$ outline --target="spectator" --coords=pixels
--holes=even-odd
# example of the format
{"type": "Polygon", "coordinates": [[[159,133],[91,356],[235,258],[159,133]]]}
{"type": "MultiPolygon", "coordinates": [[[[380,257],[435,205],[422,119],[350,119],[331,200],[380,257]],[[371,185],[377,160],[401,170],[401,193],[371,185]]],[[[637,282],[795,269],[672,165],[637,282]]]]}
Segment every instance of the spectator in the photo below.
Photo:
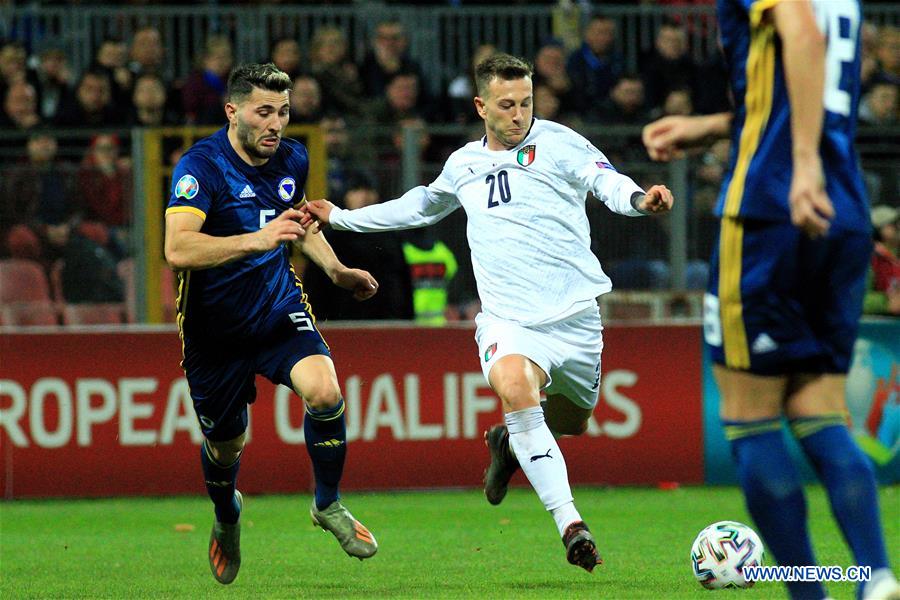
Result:
{"type": "Polygon", "coordinates": [[[347,56],[348,49],[346,37],[341,29],[331,26],[321,26],[316,31],[310,43],[310,72],[319,82],[322,92],[322,104],[337,112],[356,115],[361,113],[363,102],[363,85],[357,68],[347,56]]]}
{"type": "Polygon", "coordinates": [[[71,73],[68,67],[66,53],[61,49],[54,46],[47,46],[40,53],[38,59],[38,66],[36,70],[38,85],[36,90],[40,115],[43,121],[50,122],[55,118],[60,105],[70,99],[71,89],[71,73]]]}
{"type": "Polygon", "coordinates": [[[448,85],[447,94],[450,116],[450,120],[455,123],[464,124],[472,123],[480,120],[472,110],[473,99],[477,94],[474,81],[475,66],[498,51],[493,44],[482,44],[476,48],[472,55],[469,70],[465,73],[457,75],[448,85]]]}
{"type": "Polygon", "coordinates": [[[859,120],[868,125],[892,125],[898,122],[898,85],[883,81],[874,83],[871,87],[869,92],[864,96],[859,109],[859,120]]]}
{"type": "Polygon", "coordinates": [[[662,106],[662,115],[691,115],[693,111],[692,93],[690,87],[683,87],[670,90],[666,96],[662,106]]]}
{"type": "Polygon", "coordinates": [[[614,86],[607,100],[599,106],[599,116],[601,121],[608,124],[644,124],[649,120],[650,116],[646,108],[644,85],[640,76],[632,73],[624,75],[614,86]]]}
{"type": "Polygon", "coordinates": [[[73,202],[74,169],[66,163],[57,160],[58,145],[56,138],[44,131],[37,130],[30,135],[26,144],[27,161],[6,167],[0,180],[0,229],[5,230],[3,235],[4,245],[14,256],[38,259],[42,254],[40,238],[47,223],[55,223],[78,211],[73,202]],[[17,230],[18,247],[14,247],[12,230],[17,230]]]}
{"type": "Polygon", "coordinates": [[[307,75],[300,75],[293,80],[293,86],[290,96],[290,122],[297,124],[310,124],[319,122],[322,118],[322,97],[320,85],[315,78],[307,75]]]}
{"type": "Polygon", "coordinates": [[[572,83],[566,69],[566,58],[563,46],[558,41],[552,41],[539,48],[535,58],[533,82],[535,86],[546,85],[560,102],[560,111],[565,112],[571,109],[572,102],[570,96],[572,89],[572,83]]]}
{"type": "Polygon", "coordinates": [[[878,54],[879,38],[879,32],[877,26],[870,22],[864,22],[860,27],[861,61],[860,81],[861,87],[861,93],[865,95],[874,81],[879,70],[878,54]]]}
{"type": "Polygon", "coordinates": [[[870,269],[867,279],[867,290],[864,302],[864,312],[868,314],[884,314],[900,316],[900,257],[900,212],[896,208],[880,204],[872,209],[871,216],[875,246],[870,269]]]}
{"type": "Polygon", "coordinates": [[[299,43],[296,39],[285,37],[275,41],[271,48],[270,55],[270,61],[281,70],[289,75],[293,81],[301,74],[301,51],[299,43]]]}
{"type": "MultiPolygon", "coordinates": [[[[369,99],[376,99],[384,96],[388,83],[399,73],[414,73],[420,82],[424,81],[423,73],[420,64],[408,56],[408,38],[403,24],[395,20],[386,20],[378,23],[375,28],[375,33],[371,48],[367,53],[360,67],[364,91],[369,99]]],[[[427,100],[421,96],[419,100],[423,107],[427,104],[427,100]]]]}
{"type": "Polygon", "coordinates": [[[165,81],[169,81],[164,70],[165,51],[162,42],[162,38],[159,30],[151,26],[146,26],[137,30],[133,36],[129,54],[131,59],[128,65],[131,72],[135,75],[150,73],[158,75],[165,81]]]}
{"type": "Polygon", "coordinates": [[[682,26],[672,23],[663,23],[658,30],[653,51],[644,59],[641,69],[644,80],[647,105],[652,108],[660,107],[670,91],[686,87],[693,90],[696,82],[698,67],[688,54],[687,34],[682,26]]]}
{"type": "Polygon", "coordinates": [[[130,117],[130,124],[136,126],[155,127],[180,124],[180,120],[177,114],[168,108],[167,93],[164,83],[158,75],[152,74],[138,76],[135,82],[132,98],[132,113],[130,117]]]}
{"type": "Polygon", "coordinates": [[[99,128],[115,126],[124,124],[125,119],[112,101],[111,94],[111,84],[105,72],[101,71],[86,71],[82,75],[76,88],[74,100],[61,106],[57,114],[56,124],[61,127],[78,127],[99,128]]]}
{"type": "Polygon", "coordinates": [[[533,88],[534,114],[537,118],[545,119],[555,121],[559,121],[560,108],[561,103],[555,92],[549,85],[543,84],[535,84],[533,88]]]}
{"type": "Polygon", "coordinates": [[[875,81],[884,81],[900,85],[900,28],[894,26],[886,25],[881,28],[878,40],[877,52],[878,64],[878,71],[873,79],[875,81]]]}
{"type": "Polygon", "coordinates": [[[89,68],[90,71],[105,72],[111,84],[111,93],[114,103],[119,106],[125,106],[131,99],[133,84],[133,75],[127,64],[128,60],[128,51],[125,43],[121,39],[113,37],[107,37],[101,43],[89,68]]]}
{"type": "Polygon", "coordinates": [[[78,184],[79,196],[83,205],[85,219],[102,224],[109,234],[104,243],[117,255],[124,255],[129,247],[129,231],[131,220],[131,200],[132,178],[130,159],[120,156],[121,145],[119,139],[113,135],[97,135],[92,138],[89,149],[78,172],[78,184]]]}
{"type": "Polygon", "coordinates": [[[77,221],[65,221],[61,223],[48,225],[46,229],[46,239],[58,257],[63,260],[62,279],[62,292],[66,303],[91,303],[122,302],[124,298],[124,285],[117,273],[115,257],[102,246],[82,233],[77,227],[77,221]]]}
{"type": "Polygon", "coordinates": [[[375,179],[366,168],[364,155],[368,153],[359,150],[358,141],[350,145],[346,122],[340,115],[333,114],[322,118],[320,125],[324,138],[328,160],[327,175],[327,195],[329,199],[336,199],[341,201],[351,189],[374,189],[374,183],[375,179]]]}
{"type": "Polygon", "coordinates": [[[616,24],[611,18],[601,15],[593,15],[583,31],[584,42],[581,47],[570,56],[567,63],[567,71],[572,82],[572,108],[584,116],[591,112],[595,106],[608,98],[611,90],[623,72],[623,60],[613,49],[616,35],[616,24]]]}
{"type": "Polygon", "coordinates": [[[384,97],[375,101],[370,111],[372,119],[377,125],[394,125],[403,119],[422,116],[418,108],[418,102],[420,87],[420,83],[416,74],[410,72],[395,74],[387,85],[384,97]]]}
{"type": "Polygon", "coordinates": [[[34,87],[24,79],[11,84],[6,90],[3,107],[4,114],[2,126],[24,131],[32,129],[41,123],[40,116],[38,112],[37,95],[34,87]]]}
{"type": "Polygon", "coordinates": [[[233,64],[233,59],[231,42],[225,36],[212,36],[206,42],[199,67],[189,75],[181,90],[184,113],[188,124],[222,124],[226,121],[223,109],[227,79],[233,64]]]}
{"type": "Polygon", "coordinates": [[[5,93],[6,89],[14,83],[22,81],[27,81],[32,85],[37,87],[37,79],[34,73],[27,68],[27,53],[24,46],[18,42],[7,42],[0,49],[0,89],[5,93]]]}

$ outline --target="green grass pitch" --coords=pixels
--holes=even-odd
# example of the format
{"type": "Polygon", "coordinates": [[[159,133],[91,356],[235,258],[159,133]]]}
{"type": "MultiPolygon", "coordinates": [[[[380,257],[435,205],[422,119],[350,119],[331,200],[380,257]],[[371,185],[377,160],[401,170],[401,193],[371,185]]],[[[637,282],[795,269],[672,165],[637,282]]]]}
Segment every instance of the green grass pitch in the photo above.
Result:
{"type": "MultiPolygon", "coordinates": [[[[669,491],[644,488],[576,488],[579,509],[597,536],[606,563],[590,574],[567,564],[552,521],[530,489],[513,489],[500,508],[488,505],[478,490],[346,494],[346,505],[375,533],[380,545],[377,556],[362,563],[345,555],[331,536],[312,526],[307,513],[309,496],[245,496],[242,545],[243,563],[238,579],[227,588],[214,582],[205,556],[213,511],[206,497],[1,502],[0,507],[0,598],[479,598],[692,598],[719,599],[787,597],[782,584],[761,583],[749,590],[705,591],[692,578],[689,556],[691,542],[702,526],[725,519],[749,521],[737,488],[690,487],[669,491]]],[[[821,487],[808,488],[811,529],[820,563],[847,566],[854,564],[833,521],[821,487]]],[[[900,550],[900,485],[881,489],[882,518],[895,569],[900,550]]],[[[837,600],[854,598],[854,584],[831,583],[828,589],[837,600]]]]}

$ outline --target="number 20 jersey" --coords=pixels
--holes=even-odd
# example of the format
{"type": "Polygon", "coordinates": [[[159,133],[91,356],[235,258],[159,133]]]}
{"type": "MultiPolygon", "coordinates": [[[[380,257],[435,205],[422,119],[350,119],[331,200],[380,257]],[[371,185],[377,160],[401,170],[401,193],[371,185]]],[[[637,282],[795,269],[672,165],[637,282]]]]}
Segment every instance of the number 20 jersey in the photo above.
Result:
{"type": "MultiPolygon", "coordinates": [[[[199,232],[213,236],[232,236],[254,232],[302,199],[308,171],[308,153],[301,143],[284,137],[276,152],[263,166],[255,167],[243,162],[228,140],[226,127],[193,145],[183,156],[174,170],[172,189],[166,213],[188,212],[204,219],[199,232]]],[[[304,296],[289,261],[289,249],[282,245],[270,251],[251,255],[218,267],[179,273],[178,322],[184,334],[245,340],[264,332],[269,316],[277,309],[304,296]]]]}
{"type": "MultiPolygon", "coordinates": [[[[718,216],[780,221],[790,220],[788,199],[792,173],[790,107],[781,54],[782,48],[769,11],[782,0],[718,0],[718,17],[721,41],[729,71],[735,106],[730,169],[725,178],[716,211],[718,216]]],[[[824,116],[820,151],[826,182],[826,190],[835,208],[834,229],[869,231],[868,208],[858,160],[853,147],[859,97],[860,49],[859,44],[861,16],[857,0],[812,0],[818,27],[826,37],[824,116]]]]}

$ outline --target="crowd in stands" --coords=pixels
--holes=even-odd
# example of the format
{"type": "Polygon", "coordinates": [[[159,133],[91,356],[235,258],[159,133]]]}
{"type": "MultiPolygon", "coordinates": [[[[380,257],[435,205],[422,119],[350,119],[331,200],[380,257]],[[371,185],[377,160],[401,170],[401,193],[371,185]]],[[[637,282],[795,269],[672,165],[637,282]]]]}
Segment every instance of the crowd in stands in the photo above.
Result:
{"type": "MultiPolygon", "coordinates": [[[[158,29],[145,25],[126,39],[109,37],[101,41],[87,69],[74,73],[66,54],[49,39],[29,48],[14,39],[0,44],[0,170],[0,256],[37,260],[50,272],[62,261],[77,263],[70,253],[95,256],[98,268],[115,280],[114,265],[129,255],[132,172],[125,139],[106,130],[173,125],[224,125],[223,98],[228,75],[235,62],[233,42],[227,35],[208,36],[191,72],[179,78],[168,71],[167,53],[175,40],[165,40],[158,29]],[[58,130],[84,131],[82,138],[57,137],[58,130]]],[[[424,162],[439,165],[463,139],[431,135],[428,125],[445,123],[467,125],[475,139],[481,126],[470,99],[475,95],[472,69],[453,78],[438,95],[409,48],[408,32],[400,21],[388,19],[374,25],[363,60],[353,62],[346,33],[338,26],[320,26],[306,45],[294,38],[273,39],[268,56],[255,57],[273,63],[292,76],[291,123],[321,125],[328,150],[328,197],[340,206],[359,207],[402,193],[399,171],[404,141],[400,128],[416,126],[424,162]],[[356,131],[368,125],[378,132],[366,140],[356,139],[356,131]]],[[[534,99],[536,115],[588,131],[606,126],[641,125],[665,114],[711,113],[728,109],[727,77],[719,55],[695,61],[684,24],[667,20],[655,29],[653,47],[640,59],[638,71],[627,70],[625,60],[616,52],[617,20],[600,13],[585,19],[578,46],[570,51],[560,40],[547,40],[535,53],[534,99]]],[[[383,300],[363,305],[346,305],[313,273],[306,274],[313,303],[332,318],[412,318],[416,271],[404,257],[404,245],[432,248],[444,241],[439,228],[436,236],[386,235],[376,239],[331,234],[339,256],[393,284],[381,286],[383,300]]],[[[661,220],[635,227],[629,220],[604,213],[593,214],[600,240],[595,251],[619,287],[664,288],[670,285],[666,254],[666,226],[661,220]]],[[[900,29],[865,25],[861,124],[897,127],[900,77],[900,29]]],[[[731,148],[724,140],[696,158],[697,167],[692,174],[688,287],[702,289],[716,222],[711,213],[731,148]]],[[[449,248],[457,281],[440,276],[449,292],[447,315],[469,317],[476,294],[467,270],[466,246],[447,241],[449,248]]],[[[615,162],[649,162],[635,133],[598,146],[615,162]]],[[[899,203],[896,172],[869,173],[869,183],[877,201],[895,207],[899,203]]],[[[486,44],[471,48],[471,66],[500,49],[486,44]]],[[[103,288],[104,297],[90,301],[121,301],[122,286],[103,288]]],[[[86,296],[71,290],[72,299],[86,296]]]]}

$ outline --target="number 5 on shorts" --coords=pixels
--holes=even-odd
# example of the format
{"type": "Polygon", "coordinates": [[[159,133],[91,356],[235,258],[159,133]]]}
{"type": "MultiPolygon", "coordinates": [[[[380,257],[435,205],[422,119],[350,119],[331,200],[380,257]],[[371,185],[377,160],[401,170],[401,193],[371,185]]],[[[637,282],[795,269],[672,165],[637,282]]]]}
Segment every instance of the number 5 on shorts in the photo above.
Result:
{"type": "Polygon", "coordinates": [[[288,316],[295,325],[297,325],[296,330],[300,332],[305,331],[313,331],[314,329],[312,322],[307,313],[301,311],[301,312],[290,313],[288,316]]]}

